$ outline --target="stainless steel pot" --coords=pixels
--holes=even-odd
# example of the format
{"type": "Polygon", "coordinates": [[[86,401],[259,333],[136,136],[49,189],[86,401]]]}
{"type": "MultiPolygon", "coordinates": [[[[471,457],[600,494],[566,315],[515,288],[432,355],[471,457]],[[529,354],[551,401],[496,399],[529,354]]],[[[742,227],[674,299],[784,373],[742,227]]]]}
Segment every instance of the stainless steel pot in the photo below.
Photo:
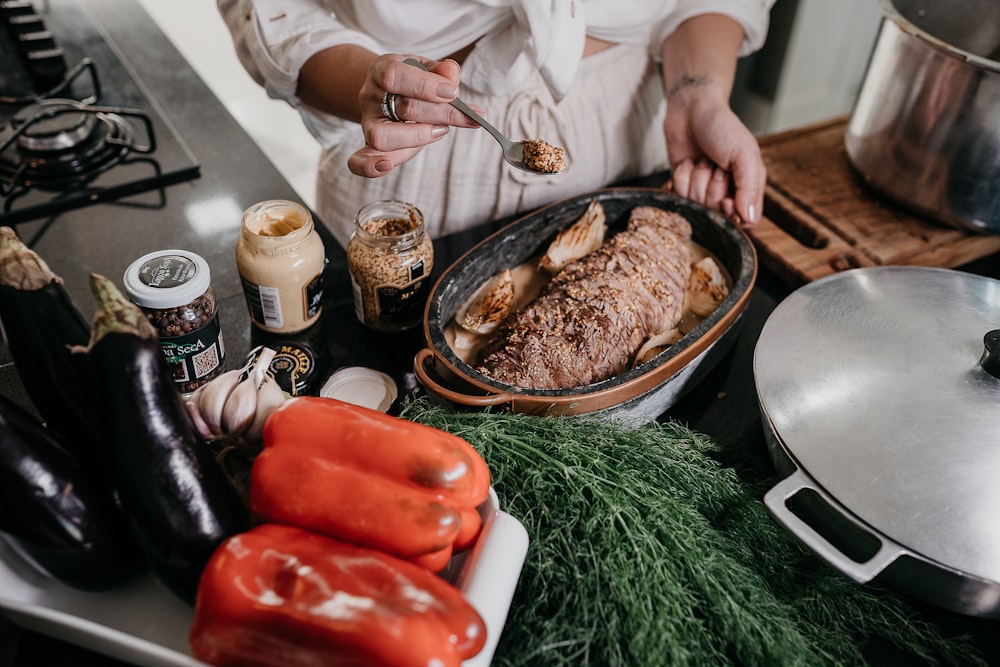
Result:
{"type": "Polygon", "coordinates": [[[1000,4],[992,0],[958,0],[934,3],[927,0],[881,0],[883,21],[865,77],[846,130],[845,147],[850,162],[872,187],[912,209],[953,227],[989,233],[1000,233],[1000,4]]]}
{"type": "Polygon", "coordinates": [[[1000,617],[1000,347],[1000,281],[954,270],[895,266],[854,269],[810,283],[782,301],[765,323],[755,349],[754,374],[768,445],[778,471],[787,476],[766,494],[765,503],[778,520],[820,556],[859,583],[877,579],[918,598],[971,616],[1000,617]]]}
{"type": "Polygon", "coordinates": [[[424,314],[424,336],[427,347],[417,353],[414,363],[415,374],[428,393],[457,405],[473,407],[495,406],[515,412],[549,415],[571,415],[588,414],[633,423],[654,420],[703,377],[728,351],[734,343],[757,276],[756,253],[747,235],[719,214],[689,200],[661,190],[649,188],[609,188],[579,195],[548,205],[516,221],[487,238],[446,269],[433,286],[424,314]],[[650,205],[681,212],[691,223],[693,240],[715,256],[733,279],[731,291],[721,304],[682,339],[651,359],[618,376],[586,386],[567,389],[528,389],[502,383],[485,376],[460,358],[450,346],[445,332],[459,306],[484,282],[504,268],[512,268],[540,254],[560,230],[578,220],[593,200],[599,201],[605,209],[610,233],[623,229],[632,207],[650,205]]]}

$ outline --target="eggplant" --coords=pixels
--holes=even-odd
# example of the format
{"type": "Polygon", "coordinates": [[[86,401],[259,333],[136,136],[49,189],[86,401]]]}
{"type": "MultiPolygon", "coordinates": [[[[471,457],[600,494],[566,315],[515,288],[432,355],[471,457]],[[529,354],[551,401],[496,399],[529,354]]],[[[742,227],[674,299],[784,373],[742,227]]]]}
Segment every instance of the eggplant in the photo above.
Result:
{"type": "Polygon", "coordinates": [[[4,396],[0,396],[0,503],[6,510],[0,513],[0,532],[34,565],[48,575],[78,589],[93,591],[107,590],[123,583],[143,569],[143,561],[110,491],[90,475],[90,469],[77,454],[68,449],[27,409],[4,396]]]}
{"type": "Polygon", "coordinates": [[[64,446],[72,449],[88,460],[97,455],[97,427],[93,420],[94,411],[92,384],[85,371],[71,355],[70,346],[86,346],[90,337],[90,324],[79,311],[66,290],[63,282],[34,251],[25,246],[11,227],[0,227],[0,315],[12,360],[31,403],[45,424],[56,433],[64,446]]]}
{"type": "Polygon", "coordinates": [[[80,352],[86,359],[100,396],[100,440],[109,475],[137,543],[160,581],[181,599],[193,605],[200,575],[211,554],[226,538],[249,529],[252,524],[249,509],[194,426],[171,374],[158,341],[157,333],[138,306],[126,300],[116,286],[106,278],[93,274],[89,283],[99,306],[94,318],[90,345],[80,352]]]}

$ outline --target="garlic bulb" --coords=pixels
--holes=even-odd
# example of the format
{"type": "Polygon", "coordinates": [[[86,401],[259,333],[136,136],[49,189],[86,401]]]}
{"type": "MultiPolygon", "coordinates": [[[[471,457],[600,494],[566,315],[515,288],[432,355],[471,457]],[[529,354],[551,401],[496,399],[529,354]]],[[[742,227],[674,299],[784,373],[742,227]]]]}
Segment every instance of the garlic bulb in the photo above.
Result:
{"type": "Polygon", "coordinates": [[[188,401],[196,405],[202,421],[206,426],[212,437],[222,436],[224,432],[222,420],[223,409],[228,398],[239,382],[245,368],[241,368],[225,372],[197,389],[188,401]]]}
{"type": "Polygon", "coordinates": [[[230,436],[241,435],[253,422],[257,408],[257,396],[271,361],[276,353],[273,349],[264,347],[245,376],[231,392],[224,405],[222,415],[222,423],[225,434],[230,436]]]}
{"type": "Polygon", "coordinates": [[[276,353],[272,348],[263,347],[257,357],[242,368],[226,372],[197,389],[186,401],[186,406],[199,433],[208,440],[223,438],[259,437],[265,418],[287,397],[280,387],[267,371],[276,353]]]}
{"type": "Polygon", "coordinates": [[[254,420],[245,432],[244,437],[254,440],[261,437],[266,419],[287,399],[286,395],[277,382],[272,376],[267,375],[261,385],[257,395],[257,405],[254,420]]]}

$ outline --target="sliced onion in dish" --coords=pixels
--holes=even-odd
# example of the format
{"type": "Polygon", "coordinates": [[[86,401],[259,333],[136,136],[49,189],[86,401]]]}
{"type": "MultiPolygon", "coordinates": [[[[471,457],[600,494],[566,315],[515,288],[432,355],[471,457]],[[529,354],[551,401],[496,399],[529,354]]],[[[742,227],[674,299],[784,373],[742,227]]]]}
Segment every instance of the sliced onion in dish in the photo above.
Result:
{"type": "Polygon", "coordinates": [[[559,232],[539,261],[539,268],[549,273],[556,273],[570,263],[600,248],[604,241],[607,231],[605,211],[599,201],[592,200],[582,217],[568,227],[559,232]]]}
{"type": "Polygon", "coordinates": [[[471,295],[460,307],[455,315],[455,321],[458,326],[471,333],[484,334],[492,333],[513,309],[515,302],[515,285],[510,269],[505,269],[490,278],[471,295]]]}

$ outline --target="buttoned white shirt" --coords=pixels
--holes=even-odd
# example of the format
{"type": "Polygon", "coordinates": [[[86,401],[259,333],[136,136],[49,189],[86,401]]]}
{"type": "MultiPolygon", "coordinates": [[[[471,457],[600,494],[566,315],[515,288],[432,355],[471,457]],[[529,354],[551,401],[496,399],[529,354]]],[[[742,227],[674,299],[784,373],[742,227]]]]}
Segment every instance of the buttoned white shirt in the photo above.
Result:
{"type": "Polygon", "coordinates": [[[645,44],[657,58],[661,44],[682,22],[698,14],[713,13],[727,15],[742,26],[745,37],[739,53],[745,55],[761,47],[768,27],[769,10],[774,0],[264,0],[216,0],[232,35],[238,56],[249,73],[273,98],[281,99],[298,108],[309,129],[324,144],[336,141],[347,122],[304,106],[295,95],[299,70],[308,58],[324,48],[345,44],[359,45],[375,53],[409,53],[439,59],[476,43],[462,65],[462,84],[486,95],[506,95],[538,70],[557,101],[573,83],[587,36],[615,43],[645,44]]]}

